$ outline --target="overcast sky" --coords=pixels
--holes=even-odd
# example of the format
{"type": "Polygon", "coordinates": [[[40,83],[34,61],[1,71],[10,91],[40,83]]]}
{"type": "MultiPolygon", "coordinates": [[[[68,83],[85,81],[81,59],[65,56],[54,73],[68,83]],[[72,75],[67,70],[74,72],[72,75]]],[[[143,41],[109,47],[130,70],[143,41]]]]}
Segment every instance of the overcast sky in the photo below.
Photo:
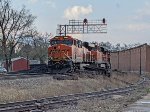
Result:
{"type": "Polygon", "coordinates": [[[68,23],[69,18],[70,19],[79,19],[84,20],[82,19],[87,18],[89,20],[95,20],[99,19],[106,18],[108,26],[107,29],[107,34],[100,34],[94,35],[96,34],[82,35],[75,35],[74,37],[80,38],[80,39],[88,41],[96,41],[100,42],[104,41],[104,42],[108,41],[114,44],[119,43],[131,44],[132,43],[150,43],[150,0],[12,0],[12,3],[15,8],[19,10],[22,6],[23,5],[25,5],[27,9],[29,9],[31,13],[37,17],[35,24],[36,25],[38,30],[42,32],[46,32],[51,33],[56,36],[56,30],[57,24],[63,24],[68,23]]]}

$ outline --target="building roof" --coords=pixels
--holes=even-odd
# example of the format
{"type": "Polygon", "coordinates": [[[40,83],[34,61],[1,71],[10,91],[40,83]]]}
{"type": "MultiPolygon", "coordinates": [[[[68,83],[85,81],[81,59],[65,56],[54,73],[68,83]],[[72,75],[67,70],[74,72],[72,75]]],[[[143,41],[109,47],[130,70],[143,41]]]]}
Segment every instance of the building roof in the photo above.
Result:
{"type": "Polygon", "coordinates": [[[119,51],[110,52],[112,53],[123,52],[131,50],[142,47],[146,45],[146,46],[150,46],[150,45],[149,45],[146,43],[132,48],[131,48],[119,51]]]}
{"type": "Polygon", "coordinates": [[[29,63],[32,64],[40,64],[40,61],[38,60],[29,60],[29,63]]]}
{"type": "Polygon", "coordinates": [[[28,60],[26,58],[22,57],[18,57],[16,58],[12,58],[11,61],[14,61],[22,59],[28,60]]]}

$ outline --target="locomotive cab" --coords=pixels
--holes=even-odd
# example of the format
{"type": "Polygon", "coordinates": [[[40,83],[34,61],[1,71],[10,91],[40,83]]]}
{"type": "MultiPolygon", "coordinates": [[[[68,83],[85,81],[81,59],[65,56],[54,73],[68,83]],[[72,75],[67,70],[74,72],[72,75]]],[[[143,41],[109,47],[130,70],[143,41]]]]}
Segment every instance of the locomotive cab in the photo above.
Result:
{"type": "Polygon", "coordinates": [[[72,45],[74,44],[74,40],[69,36],[57,36],[53,38],[50,41],[50,47],[48,49],[48,58],[49,56],[48,65],[49,71],[56,70],[58,71],[64,69],[64,68],[68,68],[68,72],[69,71],[73,69],[72,54],[72,45]]]}

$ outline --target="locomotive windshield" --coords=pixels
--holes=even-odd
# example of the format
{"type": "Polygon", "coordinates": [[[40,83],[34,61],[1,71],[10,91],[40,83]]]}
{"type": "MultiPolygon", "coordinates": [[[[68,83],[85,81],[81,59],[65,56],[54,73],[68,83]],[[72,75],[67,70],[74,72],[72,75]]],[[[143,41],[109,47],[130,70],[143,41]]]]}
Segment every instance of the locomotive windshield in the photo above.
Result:
{"type": "Polygon", "coordinates": [[[71,40],[52,40],[51,43],[51,45],[63,44],[71,46],[73,43],[73,41],[71,40]]]}

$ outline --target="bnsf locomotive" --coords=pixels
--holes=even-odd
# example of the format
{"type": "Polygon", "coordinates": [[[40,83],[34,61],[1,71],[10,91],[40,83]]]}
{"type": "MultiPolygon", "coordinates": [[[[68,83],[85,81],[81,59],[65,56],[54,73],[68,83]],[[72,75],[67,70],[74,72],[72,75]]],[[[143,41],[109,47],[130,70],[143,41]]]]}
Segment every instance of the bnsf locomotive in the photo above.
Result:
{"type": "Polygon", "coordinates": [[[86,65],[86,66],[89,65],[95,64],[96,66],[100,64],[104,64],[102,66],[104,67],[105,64],[107,70],[108,66],[108,65],[110,58],[110,53],[102,47],[98,46],[100,45],[93,44],[86,42],[84,42],[80,40],[73,38],[70,36],[55,36],[54,38],[50,39],[50,45],[48,49],[48,57],[49,59],[48,64],[48,68],[49,72],[61,71],[66,72],[71,72],[77,69],[81,69],[82,68],[86,65]]]}

